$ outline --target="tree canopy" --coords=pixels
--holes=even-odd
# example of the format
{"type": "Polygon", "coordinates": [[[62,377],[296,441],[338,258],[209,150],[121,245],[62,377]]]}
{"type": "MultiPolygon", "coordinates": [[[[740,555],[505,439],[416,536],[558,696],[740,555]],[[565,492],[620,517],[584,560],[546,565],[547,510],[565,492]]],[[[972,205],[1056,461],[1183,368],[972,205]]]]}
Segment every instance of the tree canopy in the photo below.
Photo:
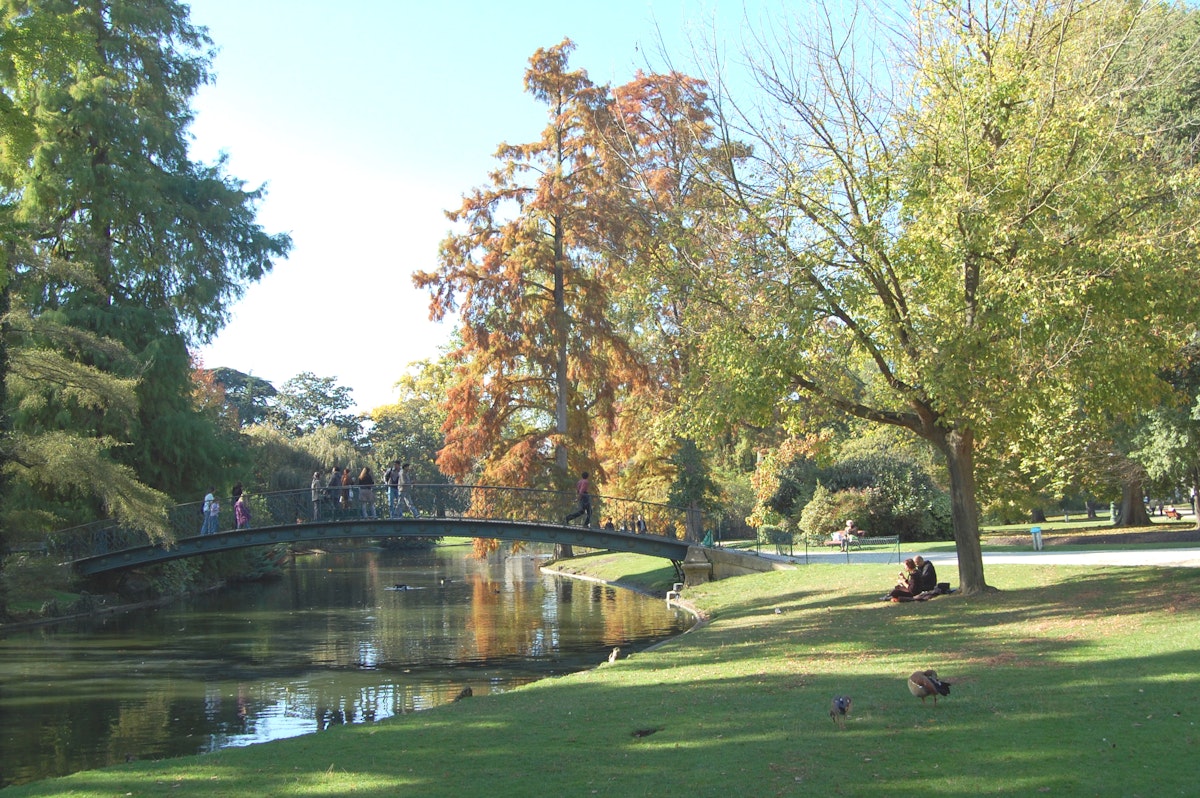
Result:
{"type": "Polygon", "coordinates": [[[978,541],[977,454],[1021,434],[1031,413],[1067,395],[1089,413],[1126,413],[1162,386],[1155,371],[1180,343],[1195,316],[1195,170],[1141,123],[1131,107],[1151,87],[1170,81],[1180,64],[1169,32],[1176,10],[1154,6],[1001,3],[974,5],[934,2],[922,5],[903,34],[881,44],[882,25],[867,32],[830,16],[817,25],[783,24],[764,34],[746,54],[759,95],[750,99],[727,90],[716,101],[731,156],[709,163],[708,179],[727,197],[724,257],[701,262],[704,301],[692,303],[683,325],[697,335],[692,391],[704,418],[748,417],[766,423],[780,410],[802,422],[835,412],[906,429],[931,443],[947,461],[962,589],[969,594],[987,589],[978,541]]]}
{"type": "Polygon", "coordinates": [[[611,318],[610,288],[615,265],[601,247],[596,228],[607,224],[599,198],[606,185],[599,174],[597,152],[607,92],[590,81],[585,71],[568,69],[571,41],[535,52],[524,77],[527,91],[547,109],[548,124],[537,141],[521,145],[501,144],[490,185],[474,190],[449,217],[459,228],[442,242],[437,271],[416,273],[414,283],[431,291],[431,317],[438,318],[459,310],[461,346],[449,356],[457,367],[446,396],[446,443],[438,458],[439,467],[457,479],[472,473],[499,484],[566,487],[568,468],[596,471],[595,439],[614,418],[616,398],[624,386],[644,378],[644,368],[611,318]]]}
{"type": "Polygon", "coordinates": [[[71,4],[42,0],[1,0],[0,5],[0,230],[4,231],[3,309],[1,379],[6,389],[0,456],[8,483],[0,493],[0,509],[8,513],[55,506],[60,524],[64,483],[76,499],[97,500],[91,507],[74,505],[83,517],[113,515],[153,533],[163,531],[164,492],[191,494],[197,485],[217,478],[236,454],[194,402],[189,345],[209,339],[226,320],[232,303],[290,249],[288,236],[267,234],[255,220],[262,188],[249,189],[226,173],[224,161],[204,165],[188,157],[190,103],[197,89],[210,79],[211,43],[203,29],[190,24],[186,6],[171,0],[85,0],[71,4]]]}

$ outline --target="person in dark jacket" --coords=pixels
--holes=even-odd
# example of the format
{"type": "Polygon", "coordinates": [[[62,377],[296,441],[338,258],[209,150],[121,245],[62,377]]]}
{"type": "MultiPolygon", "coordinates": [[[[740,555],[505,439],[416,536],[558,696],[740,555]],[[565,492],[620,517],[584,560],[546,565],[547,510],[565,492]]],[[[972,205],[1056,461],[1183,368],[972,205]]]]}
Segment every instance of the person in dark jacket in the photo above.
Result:
{"type": "Polygon", "coordinates": [[[936,571],[932,563],[926,560],[921,556],[914,557],[914,562],[917,566],[913,581],[912,588],[914,595],[918,595],[925,592],[935,590],[937,586],[937,578],[936,571]]]}

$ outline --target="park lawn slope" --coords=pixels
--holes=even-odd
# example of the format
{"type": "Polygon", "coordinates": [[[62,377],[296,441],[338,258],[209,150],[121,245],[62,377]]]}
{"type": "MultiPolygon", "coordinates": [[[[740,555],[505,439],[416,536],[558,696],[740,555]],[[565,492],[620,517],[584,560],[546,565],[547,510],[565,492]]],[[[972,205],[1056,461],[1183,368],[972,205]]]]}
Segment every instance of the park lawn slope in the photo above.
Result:
{"type": "MultiPolygon", "coordinates": [[[[1194,795],[1200,699],[1200,571],[1184,569],[989,566],[987,579],[1002,592],[978,598],[949,596],[922,603],[893,604],[877,601],[895,578],[896,565],[812,566],[722,581],[684,591],[711,622],[656,649],[588,672],[538,682],[506,694],[473,699],[375,724],[343,727],[305,737],[157,763],[141,762],[6,790],[3,796],[281,795],[452,796],[473,795],[723,796],[814,795],[1194,795]],[[932,667],[953,685],[950,697],[921,704],[905,687],[909,672],[932,667]],[[828,718],[829,701],[836,694],[851,695],[854,707],[842,732],[828,718]]],[[[631,576],[655,570],[644,559],[623,554],[631,576]]],[[[605,576],[617,576],[620,567],[605,559],[605,576]]]]}

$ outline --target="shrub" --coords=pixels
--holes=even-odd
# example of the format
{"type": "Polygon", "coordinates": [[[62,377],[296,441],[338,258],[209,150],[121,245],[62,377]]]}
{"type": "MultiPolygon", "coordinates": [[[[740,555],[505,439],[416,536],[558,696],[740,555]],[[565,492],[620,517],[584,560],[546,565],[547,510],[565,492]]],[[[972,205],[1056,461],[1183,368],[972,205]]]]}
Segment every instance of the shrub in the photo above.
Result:
{"type": "Polygon", "coordinates": [[[810,543],[820,544],[835,531],[841,528],[842,524],[836,521],[837,512],[833,502],[833,494],[822,484],[818,482],[810,500],[802,509],[799,521],[810,543]]]}
{"type": "Polygon", "coordinates": [[[872,533],[878,513],[872,510],[872,503],[879,503],[872,491],[855,489],[832,492],[822,484],[818,484],[812,499],[801,512],[800,522],[811,543],[821,543],[835,532],[841,530],[848,519],[854,519],[858,527],[868,533],[872,533]]]}
{"type": "Polygon", "coordinates": [[[825,468],[803,454],[769,474],[778,483],[755,511],[763,521],[774,517],[797,518],[810,541],[823,541],[852,517],[867,534],[896,535],[910,541],[950,538],[951,530],[948,494],[933,479],[926,467],[906,456],[868,447],[858,447],[853,454],[825,468]]]}
{"type": "MultiPolygon", "coordinates": [[[[951,531],[948,494],[934,483],[931,477],[916,464],[902,458],[873,454],[846,459],[826,470],[826,483],[835,496],[849,490],[866,493],[857,517],[853,515],[861,528],[875,534],[886,535],[895,534],[908,541],[949,538],[951,531]]],[[[847,500],[847,512],[856,504],[853,500],[847,500]]]]}
{"type": "Polygon", "coordinates": [[[793,542],[793,532],[778,526],[766,525],[759,528],[758,532],[759,536],[759,542],[775,546],[776,552],[782,554],[785,546],[790,546],[793,542]]]}

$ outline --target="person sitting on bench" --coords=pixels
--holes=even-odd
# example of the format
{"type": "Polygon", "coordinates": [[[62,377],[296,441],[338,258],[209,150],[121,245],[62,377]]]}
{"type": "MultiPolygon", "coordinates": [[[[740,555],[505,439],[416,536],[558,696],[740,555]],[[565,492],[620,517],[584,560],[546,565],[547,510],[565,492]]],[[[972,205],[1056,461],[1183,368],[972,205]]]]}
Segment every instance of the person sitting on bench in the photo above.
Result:
{"type": "Polygon", "coordinates": [[[844,552],[848,550],[850,546],[856,539],[859,535],[860,531],[853,519],[846,520],[845,528],[840,532],[840,550],[844,552]]]}

